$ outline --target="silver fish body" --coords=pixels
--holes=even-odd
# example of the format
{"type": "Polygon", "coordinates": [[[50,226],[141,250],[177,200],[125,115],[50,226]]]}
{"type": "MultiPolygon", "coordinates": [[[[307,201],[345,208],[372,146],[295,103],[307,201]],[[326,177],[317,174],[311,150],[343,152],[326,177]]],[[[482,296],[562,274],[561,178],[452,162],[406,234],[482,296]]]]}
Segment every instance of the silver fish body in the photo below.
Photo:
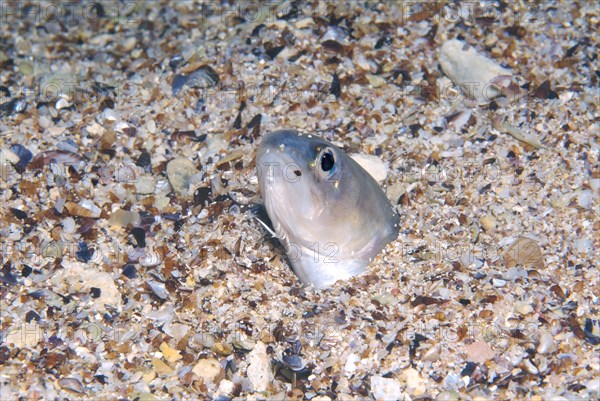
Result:
{"type": "Polygon", "coordinates": [[[266,135],[259,146],[256,158],[256,164],[261,196],[277,237],[283,245],[295,273],[303,283],[312,285],[318,289],[325,288],[336,282],[364,272],[371,261],[387,244],[397,238],[399,230],[399,217],[380,186],[360,165],[338,148],[320,137],[300,133],[294,130],[279,130],[266,135]]]}

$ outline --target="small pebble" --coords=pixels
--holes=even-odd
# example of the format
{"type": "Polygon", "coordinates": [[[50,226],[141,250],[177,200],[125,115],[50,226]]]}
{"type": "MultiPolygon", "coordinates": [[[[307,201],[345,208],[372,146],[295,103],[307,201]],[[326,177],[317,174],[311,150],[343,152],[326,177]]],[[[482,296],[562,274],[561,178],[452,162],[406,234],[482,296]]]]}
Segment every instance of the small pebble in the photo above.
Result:
{"type": "Polygon", "coordinates": [[[386,83],[385,79],[379,75],[376,75],[368,74],[367,77],[368,80],[370,85],[374,88],[378,88],[382,86],[386,83]]]}
{"type": "Polygon", "coordinates": [[[574,240],[573,239],[573,244],[576,251],[581,253],[586,252],[593,249],[594,245],[592,240],[588,238],[578,238],[574,240]]]}
{"type": "Polygon", "coordinates": [[[458,389],[461,383],[462,383],[461,376],[457,373],[451,372],[446,375],[446,376],[443,381],[444,387],[450,389],[458,389]]]}
{"type": "Polygon", "coordinates": [[[147,282],[148,286],[150,287],[156,296],[163,300],[168,298],[169,294],[164,283],[159,282],[155,280],[150,280],[148,281],[147,282]]]}
{"type": "Polygon", "coordinates": [[[152,358],[151,361],[152,365],[154,368],[155,372],[159,375],[167,375],[169,376],[173,374],[173,369],[163,361],[157,358],[152,358]]]}
{"type": "Polygon", "coordinates": [[[389,378],[385,378],[381,376],[373,375],[375,376],[371,376],[370,385],[371,383],[371,392],[374,397],[379,400],[396,400],[403,399],[404,395],[401,383],[395,379],[389,378]]]}
{"type": "Polygon", "coordinates": [[[48,128],[47,128],[45,132],[50,136],[53,137],[57,137],[61,135],[65,132],[66,128],[67,127],[61,126],[52,126],[48,128]]]}
{"type": "Polygon", "coordinates": [[[344,368],[345,372],[349,375],[356,371],[357,367],[356,363],[360,361],[360,359],[357,354],[351,353],[353,354],[348,355],[344,368]]]}
{"type": "Polygon", "coordinates": [[[106,108],[102,113],[102,115],[106,121],[114,122],[115,121],[119,120],[119,116],[114,110],[110,108],[106,108]]]}
{"type": "Polygon", "coordinates": [[[162,331],[166,334],[172,337],[177,340],[181,340],[188,332],[190,328],[188,325],[177,323],[167,323],[162,327],[162,331]]]}
{"type": "Polygon", "coordinates": [[[26,313],[25,317],[25,321],[26,323],[30,323],[34,320],[38,322],[42,319],[41,318],[39,314],[37,312],[33,311],[30,311],[26,313]]]}
{"type": "Polygon", "coordinates": [[[532,363],[529,359],[525,359],[522,363],[522,365],[521,366],[525,368],[529,373],[533,375],[537,375],[539,372],[539,371],[532,363]]]}
{"type": "Polygon", "coordinates": [[[229,394],[233,393],[234,389],[234,383],[229,380],[224,379],[220,381],[218,389],[218,393],[225,394],[229,394]]]}
{"type": "Polygon", "coordinates": [[[160,344],[159,348],[167,362],[172,363],[174,363],[181,359],[182,359],[182,357],[179,350],[170,347],[167,343],[164,342],[160,344]]]}
{"type": "Polygon", "coordinates": [[[518,301],[514,303],[514,311],[522,315],[526,315],[532,312],[533,312],[533,308],[530,303],[526,302],[518,301]]]}
{"type": "Polygon", "coordinates": [[[492,281],[494,287],[503,287],[505,286],[507,282],[505,280],[494,278],[492,281]]]}
{"type": "Polygon", "coordinates": [[[106,272],[100,272],[95,270],[85,263],[63,259],[62,263],[63,269],[56,273],[49,279],[49,283],[55,292],[66,294],[82,292],[83,293],[91,293],[91,288],[97,288],[100,290],[98,298],[93,298],[93,307],[100,311],[106,311],[106,305],[118,306],[121,302],[121,295],[119,290],[116,285],[114,280],[110,274],[106,272]]]}
{"type": "Polygon", "coordinates": [[[57,143],[57,148],[68,152],[77,153],[79,150],[79,146],[71,139],[67,139],[61,141],[57,143]]]}
{"type": "Polygon", "coordinates": [[[497,224],[497,220],[492,216],[488,215],[485,215],[480,218],[480,223],[483,228],[486,232],[490,232],[491,231],[495,228],[497,224]]]}
{"type": "Polygon", "coordinates": [[[475,272],[474,277],[476,279],[482,279],[486,277],[486,274],[480,271],[476,271],[478,272],[475,272]]]}
{"type": "Polygon", "coordinates": [[[205,359],[200,359],[193,368],[192,371],[194,374],[201,378],[206,382],[214,382],[219,376],[223,374],[223,370],[219,362],[215,359],[211,358],[205,359]]]}
{"type": "Polygon", "coordinates": [[[507,268],[513,267],[517,265],[532,267],[539,269],[543,269],[545,265],[544,259],[539,244],[535,241],[529,238],[524,237],[520,237],[507,249],[504,255],[504,263],[507,268]]]}
{"type": "Polygon", "coordinates": [[[123,51],[128,52],[132,51],[135,47],[137,43],[137,40],[135,36],[130,36],[123,41],[122,44],[123,51]]]}
{"type": "Polygon", "coordinates": [[[91,260],[92,255],[89,250],[88,247],[87,243],[83,241],[80,241],[78,245],[78,249],[75,254],[77,259],[78,260],[85,263],[89,262],[89,260],[91,260]]]}
{"type": "Polygon", "coordinates": [[[470,360],[474,361],[473,362],[482,364],[495,356],[494,352],[490,345],[486,342],[482,340],[477,340],[469,345],[465,347],[470,360]]]}
{"type": "Polygon", "coordinates": [[[307,17],[309,18],[303,18],[299,20],[297,20],[294,24],[295,28],[300,29],[308,28],[314,25],[314,19],[311,17],[307,17]]]}
{"type": "Polygon", "coordinates": [[[251,383],[254,391],[261,392],[266,390],[272,379],[271,366],[270,358],[267,353],[266,345],[261,342],[257,342],[252,351],[249,353],[247,358],[248,364],[247,376],[251,383]]]}
{"type": "Polygon", "coordinates": [[[136,166],[141,167],[147,172],[151,171],[152,170],[147,168],[152,166],[151,165],[151,157],[149,153],[145,151],[141,153],[136,162],[136,166]]]}
{"type": "Polygon", "coordinates": [[[408,392],[414,396],[419,396],[425,393],[426,389],[425,382],[423,378],[417,370],[413,368],[407,368],[402,372],[402,376],[405,380],[408,392]]]}
{"type": "Polygon", "coordinates": [[[540,336],[539,343],[537,350],[538,353],[543,354],[548,354],[552,353],[556,351],[556,346],[554,338],[551,333],[547,331],[543,331],[540,336]]]}
{"type": "Polygon", "coordinates": [[[150,176],[142,176],[137,179],[135,183],[136,193],[141,195],[145,195],[154,193],[156,185],[155,186],[155,181],[154,177],[150,176]]]}
{"type": "Polygon", "coordinates": [[[85,389],[81,382],[78,379],[74,378],[65,378],[59,380],[58,383],[60,387],[74,392],[76,393],[83,394],[85,393],[85,389]]]}
{"type": "Polygon", "coordinates": [[[9,208],[9,209],[13,215],[17,218],[21,220],[26,220],[27,218],[27,213],[19,209],[15,208],[9,208]]]}
{"type": "Polygon", "coordinates": [[[27,149],[23,146],[19,144],[15,144],[11,146],[11,151],[18,156],[19,160],[15,167],[24,170],[33,158],[33,154],[27,149]]]}
{"type": "Polygon", "coordinates": [[[139,248],[144,248],[146,245],[146,234],[145,230],[140,227],[134,227],[131,231],[131,233],[134,237],[136,241],[139,248]]]}
{"type": "Polygon", "coordinates": [[[61,97],[56,103],[55,105],[55,109],[58,110],[59,110],[70,107],[72,105],[66,99],[61,97]]]}
{"type": "Polygon", "coordinates": [[[14,152],[14,151],[7,149],[1,149],[0,152],[0,163],[4,163],[7,161],[11,163],[12,164],[17,164],[20,160],[19,155],[14,152]]]}
{"type": "Polygon", "coordinates": [[[513,344],[515,345],[510,346],[508,350],[502,355],[512,366],[516,366],[520,364],[525,356],[527,355],[524,348],[517,344],[513,344]]]}
{"type": "Polygon", "coordinates": [[[520,278],[527,278],[527,271],[521,267],[513,267],[508,269],[504,275],[504,279],[508,281],[512,281],[516,280],[520,278]]]}
{"type": "Polygon", "coordinates": [[[44,115],[40,115],[38,119],[38,123],[40,127],[46,129],[50,127],[52,123],[51,119],[48,117],[44,115]]]}
{"type": "Polygon", "coordinates": [[[169,181],[174,191],[180,196],[187,195],[190,184],[190,178],[198,172],[196,168],[192,162],[186,158],[177,158],[170,161],[167,165],[166,170],[169,181]]]}
{"type": "Polygon", "coordinates": [[[578,206],[584,209],[589,209],[591,206],[593,198],[593,192],[590,190],[583,190],[579,192],[578,197],[578,206]]]}
{"type": "Polygon", "coordinates": [[[434,345],[425,352],[422,358],[423,362],[424,361],[434,362],[438,360],[440,356],[441,348],[439,345],[434,345]]]}
{"type": "Polygon", "coordinates": [[[122,274],[126,277],[130,279],[132,279],[136,277],[138,275],[134,266],[130,264],[128,264],[123,267],[122,274]]]}
{"type": "Polygon", "coordinates": [[[151,119],[146,123],[146,129],[147,129],[149,133],[153,134],[156,133],[157,129],[156,123],[155,120],[151,119]]]}
{"type": "Polygon", "coordinates": [[[136,226],[140,223],[140,218],[139,213],[125,210],[121,209],[116,209],[111,215],[108,220],[109,224],[115,227],[126,227],[129,225],[136,226]]]}

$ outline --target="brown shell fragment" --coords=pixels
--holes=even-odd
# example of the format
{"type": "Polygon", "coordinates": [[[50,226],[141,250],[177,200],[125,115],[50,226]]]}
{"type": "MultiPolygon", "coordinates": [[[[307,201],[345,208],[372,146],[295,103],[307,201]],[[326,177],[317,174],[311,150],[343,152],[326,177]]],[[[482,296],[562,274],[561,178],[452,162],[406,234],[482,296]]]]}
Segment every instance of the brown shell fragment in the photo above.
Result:
{"type": "Polygon", "coordinates": [[[60,379],[58,383],[62,388],[72,391],[79,394],[83,394],[85,393],[85,389],[81,382],[78,379],[74,378],[63,378],[65,379],[60,379]]]}
{"type": "MultiPolygon", "coordinates": [[[[350,400],[584,400],[597,399],[600,345],[598,252],[600,171],[598,159],[599,9],[594,1],[185,1],[45,1],[0,2],[0,341],[0,398],[8,400],[350,400]],[[261,205],[255,153],[265,134],[284,127],[325,138],[348,153],[364,155],[388,172],[381,186],[401,216],[400,235],[370,265],[366,273],[322,291],[300,285],[261,205]],[[444,53],[444,44],[455,40],[462,44],[444,53]]],[[[331,243],[303,249],[302,257],[329,257],[331,243]]],[[[287,207],[303,212],[306,199],[299,194],[287,207]]],[[[353,219],[351,207],[339,210],[340,218],[353,219]]],[[[336,231],[336,220],[324,229],[336,231]]],[[[302,170],[299,182],[310,177],[302,170]]]]}
{"type": "Polygon", "coordinates": [[[96,206],[93,202],[86,200],[79,203],[67,202],[64,207],[68,210],[71,215],[80,217],[89,218],[96,218],[100,217],[101,213],[101,209],[96,206]]]}
{"type": "Polygon", "coordinates": [[[35,156],[31,162],[28,167],[32,169],[40,169],[48,165],[55,163],[56,164],[71,165],[75,166],[84,160],[79,154],[64,150],[53,150],[49,151],[43,152],[35,156]]]}
{"type": "Polygon", "coordinates": [[[506,269],[517,265],[533,267],[539,270],[543,269],[545,265],[543,256],[540,248],[537,242],[529,238],[521,237],[514,242],[506,251],[504,254],[504,262],[506,269]]]}
{"type": "Polygon", "coordinates": [[[585,340],[586,339],[586,335],[584,331],[581,327],[576,316],[572,313],[568,318],[568,325],[572,332],[575,336],[576,337],[581,340],[585,340]]]}

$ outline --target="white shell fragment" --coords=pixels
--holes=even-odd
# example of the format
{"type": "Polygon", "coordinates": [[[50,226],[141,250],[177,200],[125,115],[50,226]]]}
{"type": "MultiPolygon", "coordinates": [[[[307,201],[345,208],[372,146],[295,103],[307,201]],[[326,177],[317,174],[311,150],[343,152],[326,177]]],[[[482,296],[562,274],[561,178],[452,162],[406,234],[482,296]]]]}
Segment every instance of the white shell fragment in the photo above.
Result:
{"type": "Polygon", "coordinates": [[[540,336],[539,343],[537,350],[539,354],[548,354],[554,352],[556,349],[555,340],[551,333],[547,331],[543,331],[540,336]]]}
{"type": "Polygon", "coordinates": [[[401,399],[403,396],[402,386],[400,382],[394,379],[381,377],[382,376],[372,376],[370,381],[372,394],[376,399],[385,400],[394,400],[401,399]]]}
{"type": "Polygon", "coordinates": [[[386,179],[389,172],[389,167],[378,157],[374,155],[360,154],[348,154],[353,159],[364,169],[380,184],[386,179]]]}
{"type": "Polygon", "coordinates": [[[76,393],[83,394],[85,389],[81,382],[78,379],[74,378],[65,378],[58,381],[59,385],[63,388],[72,391],[76,393]]]}
{"type": "MultiPolygon", "coordinates": [[[[599,260],[600,204],[598,60],[600,10],[594,0],[441,2],[437,1],[169,1],[45,1],[5,1],[1,3],[0,115],[0,400],[305,400],[318,401],[349,400],[595,400],[600,392],[599,260]],[[365,272],[319,291],[301,285],[280,242],[257,219],[276,232],[265,218],[257,168],[257,149],[269,131],[293,127],[302,138],[321,136],[343,149],[375,156],[355,155],[354,159],[385,187],[385,194],[399,214],[398,237],[371,261],[365,272]],[[486,105],[464,91],[472,81],[498,97],[486,105]],[[524,97],[509,98],[516,86],[524,97]]],[[[349,207],[297,256],[322,260],[340,257],[331,233],[356,216],[349,207]]],[[[281,208],[304,214],[309,203],[294,197],[281,208]]],[[[308,237],[331,207],[331,202],[306,227],[308,237]]],[[[300,186],[308,177],[282,168],[300,186]]],[[[364,223],[352,230],[365,237],[364,223]]]]}
{"type": "Polygon", "coordinates": [[[463,91],[468,97],[476,100],[482,103],[488,102],[501,95],[499,78],[512,75],[511,71],[502,67],[494,61],[479,53],[472,47],[466,43],[457,39],[453,39],[445,42],[442,46],[439,53],[439,59],[440,65],[445,74],[457,85],[460,86],[463,91]]]}
{"type": "Polygon", "coordinates": [[[71,202],[66,202],[65,206],[69,212],[71,214],[75,216],[96,218],[100,217],[102,210],[91,201],[86,199],[87,200],[83,200],[78,204],[71,202]]]}
{"type": "Polygon", "coordinates": [[[266,390],[272,379],[269,356],[268,356],[266,347],[264,343],[258,341],[253,349],[248,355],[249,366],[248,369],[248,377],[255,391],[261,392],[266,390]]]}
{"type": "Polygon", "coordinates": [[[76,293],[89,293],[93,287],[98,289],[98,296],[92,300],[95,308],[100,311],[105,310],[105,305],[110,305],[117,306],[120,301],[119,291],[111,275],[106,272],[100,272],[89,268],[87,264],[78,262],[62,261],[63,268],[53,275],[49,281],[54,291],[66,295],[76,293]]]}

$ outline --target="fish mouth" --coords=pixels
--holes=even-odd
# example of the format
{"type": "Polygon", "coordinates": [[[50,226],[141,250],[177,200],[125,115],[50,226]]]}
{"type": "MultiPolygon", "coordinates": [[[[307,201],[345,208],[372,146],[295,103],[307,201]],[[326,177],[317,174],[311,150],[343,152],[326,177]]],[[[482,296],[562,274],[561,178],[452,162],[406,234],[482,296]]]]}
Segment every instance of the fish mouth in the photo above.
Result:
{"type": "Polygon", "coordinates": [[[277,237],[284,245],[288,249],[291,243],[296,243],[302,246],[308,246],[312,228],[309,222],[314,222],[319,216],[323,208],[315,197],[315,192],[311,184],[311,175],[307,165],[298,162],[293,153],[285,152],[278,147],[270,147],[261,148],[257,156],[256,163],[260,192],[277,237]]]}

